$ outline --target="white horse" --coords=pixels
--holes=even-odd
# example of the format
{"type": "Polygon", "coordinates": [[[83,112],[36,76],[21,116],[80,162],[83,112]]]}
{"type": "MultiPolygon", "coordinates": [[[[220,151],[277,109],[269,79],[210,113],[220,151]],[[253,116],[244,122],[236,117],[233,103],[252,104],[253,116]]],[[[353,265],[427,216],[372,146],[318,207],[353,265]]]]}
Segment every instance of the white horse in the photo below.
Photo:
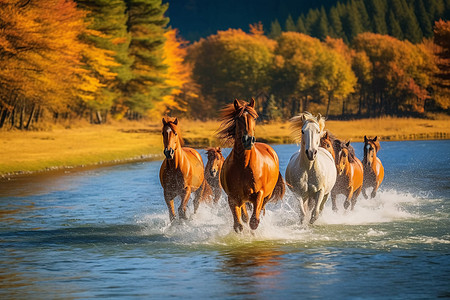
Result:
{"type": "Polygon", "coordinates": [[[286,170],[285,178],[288,185],[295,195],[301,197],[302,201],[300,199],[301,221],[302,223],[308,212],[311,212],[310,224],[313,224],[317,219],[336,181],[337,173],[334,159],[329,151],[319,146],[320,138],[324,133],[325,119],[319,114],[317,118],[308,112],[305,112],[291,119],[294,138],[298,143],[301,129],[301,147],[300,151],[293,154],[290,160],[286,170]]]}

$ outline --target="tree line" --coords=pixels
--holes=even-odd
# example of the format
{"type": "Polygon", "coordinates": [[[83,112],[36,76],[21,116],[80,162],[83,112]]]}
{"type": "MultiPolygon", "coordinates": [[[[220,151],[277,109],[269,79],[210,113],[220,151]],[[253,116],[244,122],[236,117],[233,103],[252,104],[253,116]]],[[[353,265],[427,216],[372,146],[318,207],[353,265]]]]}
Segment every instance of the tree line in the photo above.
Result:
{"type": "Polygon", "coordinates": [[[261,24],[251,25],[248,33],[238,29],[220,31],[190,45],[178,36],[176,29],[170,28],[165,12],[168,4],[158,0],[0,0],[0,127],[28,129],[42,120],[85,119],[98,124],[106,122],[108,118],[139,119],[143,117],[159,117],[164,114],[174,114],[201,119],[215,118],[222,106],[234,98],[247,99],[255,97],[261,117],[267,120],[285,119],[303,110],[317,111],[327,115],[361,116],[398,115],[424,112],[433,110],[444,111],[449,109],[449,22],[438,21],[434,28],[434,39],[425,39],[416,44],[390,36],[374,33],[358,33],[349,44],[342,38],[327,37],[320,39],[304,33],[291,31],[283,32],[275,38],[266,35],[261,24]]]}
{"type": "Polygon", "coordinates": [[[411,115],[436,110],[448,110],[450,103],[448,80],[448,39],[449,22],[438,21],[435,29],[436,35],[435,40],[425,40],[419,44],[403,41],[390,36],[366,32],[358,34],[349,46],[341,39],[326,37],[324,41],[298,32],[284,32],[275,40],[265,36],[261,25],[251,26],[250,33],[232,29],[219,32],[199,41],[188,48],[187,61],[192,64],[192,75],[200,90],[195,94],[202,96],[188,103],[189,114],[198,118],[211,117],[216,113],[214,108],[221,107],[235,97],[247,99],[255,96],[261,116],[268,119],[286,118],[304,110],[318,111],[326,115],[349,116],[411,115]]]}
{"type": "Polygon", "coordinates": [[[433,22],[442,19],[448,19],[450,15],[450,0],[415,0],[411,1],[403,0],[350,0],[346,2],[340,2],[328,9],[324,7],[311,9],[305,14],[300,14],[295,21],[293,16],[289,15],[283,24],[283,28],[277,19],[271,22],[269,35],[272,39],[280,36],[282,31],[290,31],[303,33],[324,40],[327,36],[343,39],[348,45],[359,33],[370,32],[391,36],[401,40],[408,40],[414,43],[420,43],[424,37],[430,39],[433,35],[433,22]]]}

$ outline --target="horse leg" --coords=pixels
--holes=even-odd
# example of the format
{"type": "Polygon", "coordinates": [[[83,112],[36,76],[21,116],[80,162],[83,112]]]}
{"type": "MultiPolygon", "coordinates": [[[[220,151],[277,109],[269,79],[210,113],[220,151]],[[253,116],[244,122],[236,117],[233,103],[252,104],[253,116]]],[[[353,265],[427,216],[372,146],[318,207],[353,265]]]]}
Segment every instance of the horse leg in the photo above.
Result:
{"type": "Polygon", "coordinates": [[[329,194],[325,194],[322,201],[320,205],[320,211],[321,213],[323,209],[326,202],[328,198],[329,194]]]}
{"type": "Polygon", "coordinates": [[[314,208],[313,208],[310,221],[310,224],[313,224],[317,219],[319,215],[320,211],[320,205],[322,200],[324,196],[324,192],[325,191],[321,190],[317,193],[316,192],[315,203],[314,208]]]}
{"type": "Polygon", "coordinates": [[[356,203],[358,197],[360,193],[362,188],[361,187],[355,191],[353,195],[352,200],[351,210],[353,210],[356,203]]]}
{"type": "MultiPolygon", "coordinates": [[[[179,217],[185,219],[187,219],[186,214],[186,210],[188,202],[190,197],[191,191],[191,187],[186,187],[183,191],[181,195],[181,203],[178,209],[179,217]]],[[[197,205],[198,207],[198,204],[197,205]]]]}
{"type": "Polygon", "coordinates": [[[375,198],[376,196],[377,190],[379,186],[380,185],[376,184],[373,189],[371,194],[371,198],[375,198]]]}
{"type": "Polygon", "coordinates": [[[368,196],[366,192],[366,188],[363,187],[361,190],[363,195],[365,199],[368,199],[368,196]]]}
{"type": "Polygon", "coordinates": [[[214,192],[214,204],[217,204],[219,200],[221,195],[221,191],[220,188],[216,188],[214,192]]]}
{"type": "Polygon", "coordinates": [[[336,202],[337,194],[333,192],[331,192],[332,208],[333,211],[335,212],[339,211],[338,210],[336,202]]]}
{"type": "MultiPolygon", "coordinates": [[[[350,187],[350,189],[347,195],[347,197],[345,201],[344,202],[344,208],[347,210],[350,205],[350,200],[352,199],[354,191],[353,192],[353,187],[350,187]]],[[[353,206],[352,204],[352,208],[353,210],[353,206]]]]}
{"type": "Polygon", "coordinates": [[[300,214],[300,224],[303,224],[304,219],[306,216],[305,205],[307,205],[308,200],[304,201],[302,196],[299,200],[300,214]]]}
{"type": "Polygon", "coordinates": [[[164,190],[164,195],[165,201],[169,211],[170,222],[172,222],[174,221],[176,216],[175,215],[174,203],[174,199],[176,196],[174,193],[166,192],[166,190],[164,190]]]}
{"type": "Polygon", "coordinates": [[[233,227],[236,232],[238,233],[242,232],[243,228],[243,226],[240,222],[241,216],[241,207],[237,205],[237,201],[236,200],[229,197],[228,198],[228,202],[233,215],[234,223],[233,227]]]}
{"type": "Polygon", "coordinates": [[[242,204],[241,211],[241,218],[244,223],[247,223],[249,220],[247,209],[247,203],[243,205],[242,204]]]}
{"type": "Polygon", "coordinates": [[[256,193],[254,207],[252,216],[250,220],[250,227],[252,230],[256,230],[258,226],[260,221],[259,218],[260,214],[263,204],[263,191],[260,191],[256,193]]]}

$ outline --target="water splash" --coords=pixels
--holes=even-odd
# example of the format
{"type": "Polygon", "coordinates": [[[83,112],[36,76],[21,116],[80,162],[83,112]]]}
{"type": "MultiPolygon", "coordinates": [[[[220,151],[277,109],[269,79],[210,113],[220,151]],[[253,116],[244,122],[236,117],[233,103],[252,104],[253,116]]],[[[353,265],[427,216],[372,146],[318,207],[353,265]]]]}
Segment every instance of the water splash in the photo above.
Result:
{"type": "Polygon", "coordinates": [[[387,234],[385,231],[371,228],[379,224],[407,220],[412,220],[422,217],[411,209],[419,205],[423,199],[417,196],[392,190],[385,191],[381,190],[374,199],[365,199],[360,196],[354,210],[348,211],[343,209],[343,196],[338,198],[338,212],[333,212],[331,208],[331,201],[328,201],[320,217],[314,226],[307,226],[299,224],[298,202],[292,193],[287,192],[284,200],[274,204],[267,204],[266,213],[261,218],[261,222],[257,230],[253,231],[246,224],[242,233],[236,234],[232,227],[233,221],[229,207],[223,196],[217,205],[202,204],[196,214],[192,214],[192,207],[188,220],[178,220],[171,224],[168,219],[168,213],[164,211],[137,216],[137,223],[144,226],[143,235],[160,234],[174,242],[184,244],[228,244],[262,241],[293,242],[317,240],[327,241],[332,240],[340,240],[345,232],[357,226],[368,225],[372,226],[359,235],[366,237],[381,237],[387,234]]]}

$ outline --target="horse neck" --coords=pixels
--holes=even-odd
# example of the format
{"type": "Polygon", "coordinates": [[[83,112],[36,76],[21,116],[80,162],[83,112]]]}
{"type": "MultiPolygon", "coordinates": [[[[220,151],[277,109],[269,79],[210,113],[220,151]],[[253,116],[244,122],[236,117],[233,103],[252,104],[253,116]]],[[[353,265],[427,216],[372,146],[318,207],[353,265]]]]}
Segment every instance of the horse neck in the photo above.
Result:
{"type": "Polygon", "coordinates": [[[299,151],[300,151],[300,167],[303,169],[309,170],[313,168],[312,167],[314,163],[315,160],[311,161],[307,156],[304,148],[302,146],[299,151]]]}
{"type": "Polygon", "coordinates": [[[175,169],[180,169],[183,165],[185,161],[185,155],[186,155],[181,146],[179,146],[174,152],[174,157],[172,160],[168,160],[170,166],[175,169]]]}
{"type": "Polygon", "coordinates": [[[250,158],[251,153],[254,151],[255,146],[254,144],[251,150],[245,150],[241,141],[241,137],[236,137],[234,143],[234,145],[232,151],[233,157],[234,157],[236,161],[240,162],[244,165],[248,165],[250,158]]]}

